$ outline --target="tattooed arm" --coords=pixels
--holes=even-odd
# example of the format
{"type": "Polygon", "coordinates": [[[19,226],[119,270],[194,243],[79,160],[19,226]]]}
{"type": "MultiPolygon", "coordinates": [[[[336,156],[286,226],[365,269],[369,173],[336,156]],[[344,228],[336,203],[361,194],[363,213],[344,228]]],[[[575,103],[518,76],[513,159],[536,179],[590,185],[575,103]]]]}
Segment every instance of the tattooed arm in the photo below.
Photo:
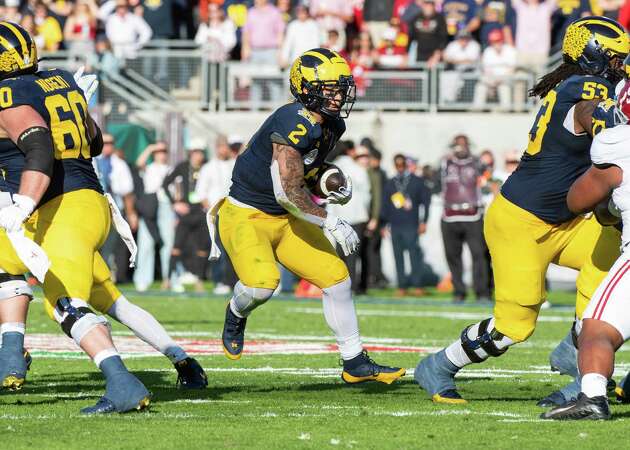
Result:
{"type": "Polygon", "coordinates": [[[273,184],[275,197],[278,203],[285,208],[288,212],[297,217],[322,227],[326,219],[327,215],[326,211],[322,208],[316,205],[311,199],[309,194],[304,187],[304,167],[301,154],[291,146],[273,142],[273,154],[271,168],[271,173],[273,184]]]}

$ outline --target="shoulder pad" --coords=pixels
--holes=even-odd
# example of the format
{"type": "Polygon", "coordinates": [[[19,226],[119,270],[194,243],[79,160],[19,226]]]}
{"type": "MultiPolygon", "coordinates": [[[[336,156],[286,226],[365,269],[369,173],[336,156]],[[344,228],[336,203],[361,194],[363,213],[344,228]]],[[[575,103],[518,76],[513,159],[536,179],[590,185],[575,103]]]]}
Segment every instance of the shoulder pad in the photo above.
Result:
{"type": "Polygon", "coordinates": [[[272,123],[272,130],[270,135],[272,142],[292,146],[302,153],[311,149],[312,143],[322,135],[322,131],[321,126],[317,123],[312,115],[300,104],[295,103],[283,106],[274,113],[274,119],[272,123]]]}
{"type": "Polygon", "coordinates": [[[615,91],[614,86],[607,80],[601,77],[577,75],[573,75],[563,82],[556,88],[558,101],[565,101],[576,102],[580,100],[591,100],[601,98],[613,98],[615,91]]]}

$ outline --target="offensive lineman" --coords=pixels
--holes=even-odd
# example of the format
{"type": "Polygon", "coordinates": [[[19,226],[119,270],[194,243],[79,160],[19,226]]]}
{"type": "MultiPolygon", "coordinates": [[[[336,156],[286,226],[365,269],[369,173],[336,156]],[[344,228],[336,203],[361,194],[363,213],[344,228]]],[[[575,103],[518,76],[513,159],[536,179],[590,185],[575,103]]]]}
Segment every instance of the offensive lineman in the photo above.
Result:
{"type": "MultiPolygon", "coordinates": [[[[463,330],[459,339],[446,348],[420,361],[415,372],[415,379],[432,397],[435,402],[450,403],[464,403],[454,384],[454,375],[468,364],[484,362],[489,356],[501,356],[511,345],[524,341],[533,333],[541,305],[546,297],[544,278],[550,262],[578,270],[576,316],[580,318],[591,296],[619,254],[619,232],[613,227],[602,227],[595,218],[579,217],[567,208],[566,196],[571,184],[590,167],[589,148],[594,134],[615,124],[613,95],[615,84],[623,78],[622,62],[630,50],[630,41],[623,27],[613,20],[603,17],[585,17],[572,23],[568,28],[563,41],[563,64],[540,80],[530,93],[544,99],[529,135],[529,143],[518,168],[508,179],[488,210],[485,220],[484,233],[493,262],[496,298],[493,316],[463,330]]],[[[552,365],[576,376],[575,350],[570,334],[552,354],[552,365]]],[[[576,396],[579,390],[579,382],[575,381],[539,402],[541,406],[562,404],[576,396]]]]}
{"type": "Polygon", "coordinates": [[[59,322],[64,332],[76,342],[94,361],[106,378],[106,393],[94,406],[81,410],[87,414],[144,409],[150,403],[150,394],[141,382],[127,370],[114,347],[106,319],[93,313],[86,303],[93,287],[100,286],[107,293],[113,287],[107,267],[97,251],[107,235],[110,222],[110,212],[90,160],[92,154],[97,154],[102,146],[101,132],[87,113],[86,101],[81,88],[68,72],[58,70],[38,71],[37,49],[28,33],[16,24],[0,21],[0,128],[7,139],[2,139],[3,190],[15,182],[15,173],[21,173],[18,193],[11,196],[13,203],[0,209],[0,266],[3,271],[1,322],[3,343],[0,352],[0,379],[5,387],[19,389],[25,379],[26,363],[22,354],[26,315],[31,295],[22,275],[27,270],[9,243],[7,234],[20,229],[25,221],[26,235],[42,246],[50,258],[51,266],[43,283],[46,312],[59,322]]]}
{"type": "MultiPolygon", "coordinates": [[[[405,374],[405,369],[380,366],[370,359],[362,347],[347,268],[323,233],[329,231],[346,255],[356,251],[359,239],[350,225],[315,204],[304,187],[306,177],[314,175],[345,131],[345,121],[355,101],[355,85],[347,62],[336,52],[321,47],[306,52],[296,59],[290,71],[290,89],[296,101],[279,108],[261,126],[237,160],[232,177],[233,182],[228,198],[224,200],[218,212],[220,237],[239,278],[227,308],[223,332],[223,344],[226,357],[237,360],[242,354],[246,321],[250,313],[269,299],[279,283],[278,261],[290,270],[323,290],[323,307],[325,319],[335,335],[343,361],[342,379],[349,384],[373,380],[389,384],[405,374]]],[[[351,192],[334,192],[328,200],[344,204],[351,198],[351,192]]]]}

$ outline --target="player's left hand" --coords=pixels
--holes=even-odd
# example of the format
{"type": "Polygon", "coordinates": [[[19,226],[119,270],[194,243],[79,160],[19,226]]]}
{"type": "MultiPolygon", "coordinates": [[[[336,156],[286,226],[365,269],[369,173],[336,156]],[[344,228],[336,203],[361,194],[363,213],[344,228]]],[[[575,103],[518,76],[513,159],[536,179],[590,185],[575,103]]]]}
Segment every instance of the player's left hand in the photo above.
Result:
{"type": "Polygon", "coordinates": [[[11,232],[19,230],[23,223],[33,211],[36,205],[34,201],[30,197],[18,194],[14,194],[12,197],[14,203],[1,209],[0,210],[0,227],[4,229],[8,232],[11,232]]]}
{"type": "Polygon", "coordinates": [[[83,75],[85,68],[84,66],[81,66],[73,76],[77,84],[81,89],[83,93],[87,103],[89,103],[91,98],[95,92],[99,84],[99,82],[96,75],[83,75]]]}
{"type": "Polygon", "coordinates": [[[331,191],[329,195],[325,199],[327,204],[334,204],[345,205],[351,200],[352,196],[353,188],[352,181],[350,177],[346,175],[346,186],[340,187],[338,191],[331,191]]]}

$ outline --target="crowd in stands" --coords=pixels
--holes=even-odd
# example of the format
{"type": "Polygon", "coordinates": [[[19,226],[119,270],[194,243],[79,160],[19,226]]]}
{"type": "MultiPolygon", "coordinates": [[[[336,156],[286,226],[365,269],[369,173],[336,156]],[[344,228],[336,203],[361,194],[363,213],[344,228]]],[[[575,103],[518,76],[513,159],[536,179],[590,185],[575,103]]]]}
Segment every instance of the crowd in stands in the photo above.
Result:
{"type": "Polygon", "coordinates": [[[280,64],[284,68],[305,49],[324,46],[341,51],[357,70],[404,68],[419,62],[432,66],[440,62],[458,66],[467,66],[481,57],[485,72],[498,63],[511,67],[521,67],[537,71],[544,65],[551,49],[558,46],[568,23],[584,15],[601,14],[619,20],[626,28],[630,23],[630,0],[267,0],[104,0],[1,0],[0,17],[21,24],[34,35],[39,48],[48,51],[64,49],[81,54],[93,53],[97,41],[108,40],[115,56],[122,59],[133,58],[150,39],[194,39],[212,61],[237,60],[280,64]],[[494,43],[500,41],[507,50],[506,58],[499,58],[494,43]]]}
{"type": "MultiPolygon", "coordinates": [[[[468,136],[456,135],[446,150],[439,166],[421,165],[410,155],[398,154],[393,157],[394,171],[388,175],[381,166],[381,154],[369,137],[356,144],[350,140],[341,141],[329,158],[354,181],[353,198],[346,206],[329,205],[330,212],[347,220],[361,238],[360,251],[344,258],[349,270],[355,294],[364,294],[370,289],[394,286],[398,295],[425,295],[425,288],[438,286],[440,279],[427,260],[419,238],[427,233],[428,214],[440,214],[440,227],[432,230],[431,239],[442,239],[450,274],[445,289],[452,289],[454,301],[464,301],[468,289],[464,282],[463,245],[468,245],[473,261],[473,289],[478,301],[487,301],[491,296],[491,273],[488,253],[483,236],[483,211],[519,161],[514,151],[504,155],[504,170],[495,170],[495,157],[489,149],[473,156],[468,136]],[[385,237],[390,239],[396,276],[389,280],[383,273],[381,243],[385,237]],[[431,209],[432,201],[441,207],[431,209]]],[[[163,141],[149,145],[134,162],[126,163],[123,152],[115,146],[113,136],[105,134],[103,153],[94,161],[104,189],[114,197],[136,235],[138,246],[137,264],[133,274],[129,268],[127,249],[114,231],[101,251],[119,282],[133,281],[138,292],[150,289],[157,278],[162,280],[161,289],[184,292],[184,284],[192,284],[197,291],[204,291],[204,280],[213,280],[215,294],[228,294],[237,280],[225,251],[217,262],[208,263],[210,245],[205,213],[220,199],[228,194],[235,160],[242,148],[244,139],[239,136],[219,136],[213,144],[210,159],[205,141],[191,140],[184,160],[172,167],[169,163],[168,147],[163,141]]],[[[313,294],[292,274],[282,268],[281,291],[313,294]]]]}

